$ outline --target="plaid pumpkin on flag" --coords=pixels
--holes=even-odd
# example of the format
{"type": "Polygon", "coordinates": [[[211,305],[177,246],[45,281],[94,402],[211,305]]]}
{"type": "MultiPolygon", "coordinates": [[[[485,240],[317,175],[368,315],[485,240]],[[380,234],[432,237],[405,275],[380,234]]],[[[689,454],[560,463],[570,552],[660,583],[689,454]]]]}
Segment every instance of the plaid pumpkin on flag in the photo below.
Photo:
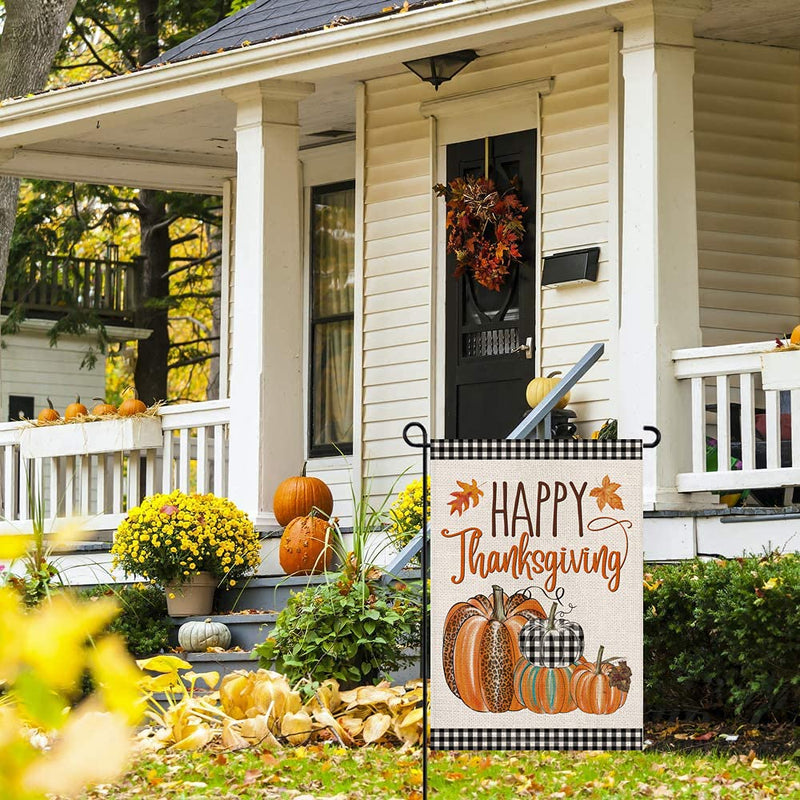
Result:
{"type": "Polygon", "coordinates": [[[555,617],[558,603],[553,603],[547,619],[536,619],[529,622],[520,630],[519,645],[520,653],[534,665],[549,668],[567,667],[577,662],[584,653],[584,635],[582,627],[578,623],[555,617]]]}

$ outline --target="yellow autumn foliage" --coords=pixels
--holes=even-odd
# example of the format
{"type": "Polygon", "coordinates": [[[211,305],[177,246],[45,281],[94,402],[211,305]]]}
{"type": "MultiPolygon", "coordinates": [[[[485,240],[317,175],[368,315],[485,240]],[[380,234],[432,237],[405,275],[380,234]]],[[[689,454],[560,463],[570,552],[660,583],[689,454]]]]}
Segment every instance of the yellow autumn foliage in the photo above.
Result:
{"type": "Polygon", "coordinates": [[[142,705],[138,686],[139,674],[119,637],[101,635],[117,611],[114,601],[78,602],[65,592],[52,595],[34,609],[25,608],[18,594],[8,587],[0,587],[0,768],[0,796],[6,800],[37,800],[52,792],[62,797],[74,797],[90,784],[112,780],[125,768],[131,747],[131,728],[141,717],[142,705]],[[81,680],[88,671],[98,691],[75,706],[74,698],[80,697],[81,680]]]}

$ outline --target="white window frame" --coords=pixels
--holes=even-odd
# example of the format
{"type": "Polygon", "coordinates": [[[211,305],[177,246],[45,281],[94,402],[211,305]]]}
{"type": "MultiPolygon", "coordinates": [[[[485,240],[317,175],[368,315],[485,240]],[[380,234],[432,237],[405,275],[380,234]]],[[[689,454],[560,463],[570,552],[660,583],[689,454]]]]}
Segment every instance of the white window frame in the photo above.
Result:
{"type": "MultiPolygon", "coordinates": [[[[350,141],[301,150],[299,156],[302,165],[303,181],[303,231],[302,235],[303,273],[303,378],[304,455],[309,473],[342,468],[342,456],[331,456],[309,458],[310,380],[310,329],[311,247],[311,206],[312,188],[347,181],[354,181],[356,176],[356,142],[350,141]]],[[[359,416],[354,407],[353,456],[347,456],[348,460],[354,459],[357,451],[356,438],[359,434],[354,422],[359,416]]],[[[360,372],[354,367],[354,381],[360,386],[360,372]]],[[[361,286],[357,280],[355,291],[357,296],[361,286]]],[[[360,345],[354,340],[354,349],[360,345]]]]}

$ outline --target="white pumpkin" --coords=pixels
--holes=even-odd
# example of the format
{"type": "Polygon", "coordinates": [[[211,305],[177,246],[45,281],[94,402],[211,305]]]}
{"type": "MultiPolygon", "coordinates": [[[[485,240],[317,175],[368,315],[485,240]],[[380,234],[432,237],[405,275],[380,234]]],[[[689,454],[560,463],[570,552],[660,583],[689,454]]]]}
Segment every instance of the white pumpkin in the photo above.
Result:
{"type": "Polygon", "coordinates": [[[204,621],[190,621],[183,624],[178,631],[178,643],[186,652],[204,652],[211,647],[219,647],[226,650],[231,644],[231,634],[229,628],[224,623],[216,622],[209,618],[204,621]]]}

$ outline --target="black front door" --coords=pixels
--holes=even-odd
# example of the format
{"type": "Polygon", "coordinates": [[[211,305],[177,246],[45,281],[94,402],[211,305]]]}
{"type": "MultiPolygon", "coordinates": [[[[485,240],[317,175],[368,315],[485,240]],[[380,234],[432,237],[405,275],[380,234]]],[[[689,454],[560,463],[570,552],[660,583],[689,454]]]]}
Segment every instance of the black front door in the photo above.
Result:
{"type": "MultiPolygon", "coordinates": [[[[469,275],[454,279],[455,258],[448,255],[445,299],[446,339],[445,388],[445,436],[449,438],[505,438],[526,413],[525,388],[534,375],[534,360],[515,350],[530,339],[533,344],[535,307],[534,224],[536,131],[531,130],[489,138],[489,175],[501,192],[517,178],[522,201],[529,209],[526,215],[526,232],[521,249],[524,263],[514,267],[500,291],[492,291],[477,284],[469,275]]],[[[482,139],[447,146],[447,181],[459,176],[484,174],[486,163],[486,141],[482,139]]]]}

